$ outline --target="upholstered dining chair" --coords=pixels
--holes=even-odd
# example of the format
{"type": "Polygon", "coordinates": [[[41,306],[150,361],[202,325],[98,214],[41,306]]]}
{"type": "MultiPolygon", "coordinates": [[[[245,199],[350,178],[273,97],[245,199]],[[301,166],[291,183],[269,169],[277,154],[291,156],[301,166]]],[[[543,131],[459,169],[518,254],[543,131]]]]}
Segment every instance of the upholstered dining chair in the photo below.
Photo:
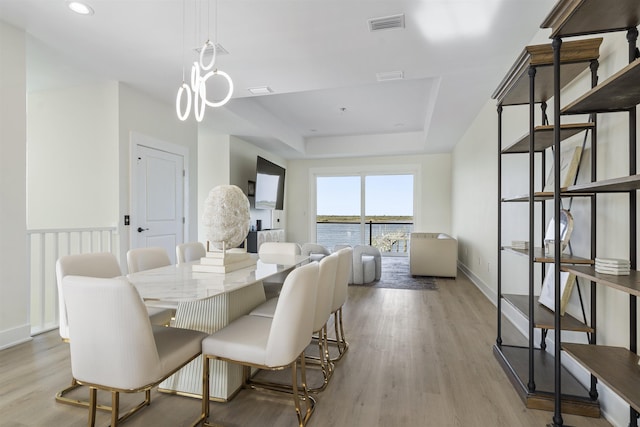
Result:
{"type": "Polygon", "coordinates": [[[316,243],[303,243],[301,250],[301,254],[310,258],[310,261],[320,261],[324,257],[330,255],[331,252],[324,246],[316,243]]]}
{"type": "MultiPolygon", "coordinates": [[[[63,256],[56,261],[56,274],[58,294],[59,328],[59,332],[63,341],[69,341],[69,330],[68,317],[62,287],[63,278],[70,275],[103,278],[114,278],[122,275],[117,258],[111,253],[101,252],[63,256]]],[[[173,312],[170,310],[154,307],[147,307],[147,314],[152,324],[159,325],[169,325],[173,312]]],[[[58,402],[80,406],[87,406],[89,402],[66,397],[67,393],[79,387],[79,383],[73,378],[70,386],[58,392],[55,397],[58,402]]],[[[98,408],[107,410],[111,408],[102,406],[98,408]]]]}
{"type": "MultiPolygon", "coordinates": [[[[162,267],[171,265],[171,261],[165,249],[160,247],[148,247],[131,249],[127,253],[127,261],[128,269],[130,274],[162,267]]],[[[146,299],[145,302],[146,306],[171,310],[174,315],[177,308],[177,303],[168,301],[158,300],[152,300],[146,299]]]]}
{"type": "MultiPolygon", "coordinates": [[[[333,373],[333,365],[329,358],[327,338],[327,324],[330,318],[333,301],[333,296],[336,280],[336,275],[338,264],[338,254],[334,253],[320,260],[319,265],[318,289],[316,298],[314,322],[313,327],[313,333],[318,335],[318,350],[319,354],[318,359],[323,375],[323,383],[318,387],[308,389],[312,392],[317,392],[322,391],[326,388],[333,373]]],[[[254,309],[250,314],[267,317],[273,317],[278,303],[278,298],[272,298],[254,309]]]]}
{"type": "MultiPolygon", "coordinates": [[[[290,256],[292,257],[301,254],[301,249],[298,244],[291,242],[265,242],[258,248],[258,253],[261,258],[266,259],[272,256],[290,256]]],[[[270,299],[278,295],[286,277],[289,272],[285,272],[271,277],[268,281],[264,281],[263,284],[266,298],[270,299]]]]}
{"type": "Polygon", "coordinates": [[[334,318],[335,339],[328,339],[328,341],[336,344],[339,353],[337,357],[329,359],[333,362],[339,361],[344,355],[349,348],[349,344],[346,339],[344,331],[343,320],[343,307],[347,300],[348,292],[349,279],[352,275],[352,261],[353,249],[347,246],[337,251],[338,257],[338,265],[336,273],[336,281],[333,296],[333,302],[331,312],[334,318]]]}
{"type": "Polygon", "coordinates": [[[68,314],[72,373],[77,382],[90,387],[89,426],[95,426],[97,389],[109,391],[112,395],[111,416],[111,426],[114,427],[150,403],[150,390],[166,378],[195,358],[201,353],[201,341],[207,334],[194,330],[151,326],[143,300],[135,288],[127,279],[122,277],[111,279],[76,276],[65,276],[62,281],[63,293],[68,314]],[[121,416],[119,412],[119,393],[132,393],[145,392],[145,400],[121,416]]]}
{"type": "Polygon", "coordinates": [[[206,256],[206,249],[203,243],[199,242],[188,242],[176,246],[176,256],[177,264],[180,264],[193,261],[197,261],[206,256]]]}
{"type": "Polygon", "coordinates": [[[130,249],[127,253],[127,263],[129,274],[161,267],[171,265],[171,261],[165,249],[160,247],[149,247],[145,248],[140,248],[130,249]]]}
{"type": "Polygon", "coordinates": [[[202,340],[203,368],[202,412],[196,423],[203,421],[208,426],[209,410],[209,363],[211,359],[221,360],[244,365],[244,387],[259,388],[250,384],[251,367],[270,370],[292,369],[292,391],[288,393],[293,399],[299,426],[305,426],[312,414],[315,407],[315,401],[308,393],[306,382],[306,370],[304,350],[311,343],[319,269],[317,261],[294,269],[287,277],[280,294],[273,318],[260,316],[245,315],[236,319],[223,328],[202,340]],[[297,364],[299,360],[302,385],[298,386],[297,364]],[[301,399],[305,402],[304,412],[301,405],[301,399]]]}

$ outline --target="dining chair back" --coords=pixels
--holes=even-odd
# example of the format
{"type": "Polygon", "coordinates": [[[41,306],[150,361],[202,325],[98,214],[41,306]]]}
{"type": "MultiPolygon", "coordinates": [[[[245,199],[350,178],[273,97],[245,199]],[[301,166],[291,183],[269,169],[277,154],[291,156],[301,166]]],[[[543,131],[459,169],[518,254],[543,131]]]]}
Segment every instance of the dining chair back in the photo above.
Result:
{"type": "Polygon", "coordinates": [[[171,265],[171,261],[165,249],[160,247],[149,247],[145,248],[140,248],[130,249],[127,253],[127,264],[129,273],[135,273],[165,266],[171,265]]]}
{"type": "Polygon", "coordinates": [[[112,392],[112,408],[111,425],[114,426],[149,404],[150,389],[199,355],[201,351],[201,341],[207,334],[193,330],[152,326],[142,299],[133,285],[124,277],[109,279],[78,276],[65,276],[62,281],[63,294],[68,313],[72,372],[73,376],[79,383],[90,387],[89,426],[95,425],[96,389],[112,392]],[[145,392],[145,400],[123,416],[119,417],[119,396],[121,392],[145,392]]]}
{"type": "Polygon", "coordinates": [[[176,246],[176,256],[177,264],[180,264],[193,261],[197,261],[206,256],[206,249],[203,243],[199,242],[188,242],[176,246]]]}

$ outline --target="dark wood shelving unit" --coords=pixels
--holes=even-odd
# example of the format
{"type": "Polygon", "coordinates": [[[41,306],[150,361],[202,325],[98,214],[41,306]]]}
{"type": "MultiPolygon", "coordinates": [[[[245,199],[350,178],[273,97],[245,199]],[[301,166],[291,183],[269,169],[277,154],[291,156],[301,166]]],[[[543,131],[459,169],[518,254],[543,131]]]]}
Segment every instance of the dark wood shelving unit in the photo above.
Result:
{"type": "Polygon", "coordinates": [[[640,272],[631,269],[630,275],[622,276],[618,276],[614,275],[597,273],[595,267],[583,266],[563,266],[562,270],[567,271],[591,281],[611,287],[631,295],[640,296],[640,272]]]}
{"type": "MultiPolygon", "coordinates": [[[[512,248],[498,244],[498,335],[493,352],[528,408],[554,410],[554,397],[555,364],[553,355],[541,348],[537,348],[533,336],[535,327],[545,330],[554,329],[554,313],[537,303],[538,298],[534,293],[534,264],[554,263],[554,258],[545,254],[541,248],[535,248],[534,223],[535,219],[533,207],[536,202],[545,202],[554,198],[556,192],[534,192],[534,155],[543,155],[555,144],[555,125],[549,125],[546,119],[546,102],[554,95],[554,51],[551,44],[526,46],[493,95],[497,101],[499,118],[498,156],[499,162],[498,242],[502,241],[502,203],[524,202],[529,204],[529,246],[534,247],[532,251],[512,248]],[[502,155],[525,154],[529,160],[529,193],[523,196],[503,198],[501,193],[502,155]],[[522,280],[529,285],[527,295],[502,295],[501,265],[503,253],[511,253],[529,258],[528,278],[522,280]],[[502,343],[501,330],[502,302],[511,305],[529,321],[529,347],[518,347],[502,343]],[[504,148],[501,135],[503,107],[513,105],[529,105],[529,131],[523,136],[504,148]],[[537,127],[534,123],[534,104],[540,104],[543,123],[537,127]]],[[[559,60],[562,65],[561,84],[564,86],[589,69],[597,61],[602,38],[593,38],[565,43],[559,60]]],[[[589,390],[582,385],[565,370],[561,374],[566,384],[562,392],[563,410],[568,413],[596,417],[600,416],[599,402],[590,396],[589,390]]],[[[595,122],[564,124],[560,130],[560,138],[564,140],[595,129],[595,122]]],[[[566,314],[559,328],[574,331],[593,333],[593,328],[566,314]]],[[[561,261],[587,265],[592,265],[594,260],[567,256],[561,261]]],[[[594,196],[590,193],[584,196],[594,196]]]]}
{"type": "Polygon", "coordinates": [[[623,31],[638,25],[640,14],[640,3],[634,0],[619,0],[613,1],[591,0],[564,0],[559,1],[542,23],[540,28],[551,28],[552,32],[550,38],[574,36],[623,31]]]}
{"type": "MultiPolygon", "coordinates": [[[[555,376],[553,372],[555,361],[553,354],[534,348],[532,361],[535,371],[540,374],[536,377],[536,392],[530,392],[527,385],[530,349],[526,347],[503,345],[499,346],[494,345],[493,350],[495,356],[507,374],[510,381],[527,408],[550,411],[554,411],[554,386],[555,376]]],[[[600,406],[597,401],[591,399],[587,391],[569,371],[563,368],[561,373],[563,384],[563,393],[562,397],[563,411],[566,413],[597,418],[601,416],[600,406]]]]}
{"type": "Polygon", "coordinates": [[[633,191],[640,189],[640,175],[632,175],[623,177],[593,182],[591,183],[580,184],[569,187],[565,190],[566,196],[571,195],[591,193],[591,194],[602,193],[617,193],[633,191]]]}
{"type": "Polygon", "coordinates": [[[640,376],[640,367],[638,363],[639,359],[638,355],[622,347],[595,345],[564,343],[562,348],[577,361],[625,401],[636,411],[640,412],[640,376]]]}
{"type": "MultiPolygon", "coordinates": [[[[589,197],[595,194],[593,192],[583,191],[575,191],[571,193],[567,193],[567,189],[574,187],[569,187],[561,189],[560,197],[589,197]]],[[[553,192],[535,192],[533,195],[533,202],[541,202],[553,200],[555,193],[553,192]]],[[[530,195],[527,194],[523,195],[519,195],[506,198],[502,198],[502,202],[528,202],[531,200],[530,195]]]]}
{"type": "MultiPolygon", "coordinates": [[[[555,328],[554,321],[554,313],[542,304],[536,303],[534,306],[534,311],[533,315],[535,327],[541,329],[547,329],[551,330],[555,328]]],[[[504,300],[508,302],[525,317],[529,318],[529,295],[523,295],[503,294],[504,300]]],[[[565,313],[561,321],[561,330],[592,333],[594,329],[570,315],[565,313]]]]}
{"type": "MultiPolygon", "coordinates": [[[[594,264],[594,260],[585,258],[578,257],[563,253],[560,259],[561,263],[568,264],[573,264],[590,265],[594,264]]],[[[544,253],[543,248],[534,248],[533,257],[533,262],[540,263],[553,263],[555,258],[544,253]]],[[[529,257],[530,253],[529,249],[518,249],[511,247],[506,246],[502,249],[523,256],[529,257]]]]}
{"type": "MultiPolygon", "coordinates": [[[[541,125],[534,128],[534,150],[537,152],[542,152],[553,145],[554,140],[554,125],[541,125]]],[[[569,138],[584,131],[594,129],[594,123],[576,123],[574,124],[567,124],[561,125],[561,139],[564,140],[569,138]]],[[[530,134],[528,132],[511,145],[502,151],[506,154],[511,153],[519,154],[521,153],[529,153],[530,134]]]]}
{"type": "MultiPolygon", "coordinates": [[[[556,344],[556,373],[562,368],[559,358],[561,348],[592,374],[591,387],[595,392],[598,379],[629,404],[629,427],[637,427],[640,409],[640,370],[637,353],[637,298],[640,294],[639,274],[636,270],[637,258],[637,195],[636,190],[640,189],[640,176],[636,175],[637,159],[637,128],[636,109],[640,101],[640,67],[637,46],[638,31],[637,27],[640,23],[640,0],[617,0],[612,2],[597,0],[560,0],[542,24],[541,28],[551,28],[556,52],[554,68],[556,77],[562,67],[560,58],[566,43],[562,38],[622,31],[627,31],[629,64],[603,82],[594,85],[592,80],[592,89],[564,107],[560,108],[561,85],[554,85],[554,123],[560,123],[561,116],[576,114],[594,114],[616,112],[627,112],[629,127],[628,142],[629,176],[599,181],[595,178],[596,162],[592,161],[592,183],[574,185],[563,191],[566,194],[593,192],[592,217],[596,215],[594,205],[599,193],[629,193],[629,256],[632,270],[630,276],[616,276],[597,273],[593,266],[579,265],[561,265],[561,269],[591,281],[591,317],[594,325],[597,302],[596,285],[604,285],[629,294],[629,349],[598,345],[596,333],[592,334],[589,344],[562,343],[559,331],[555,330],[556,344]]],[[[552,427],[563,426],[561,413],[566,410],[562,400],[556,393],[552,427]]],[[[556,375],[556,390],[564,389],[564,379],[556,375]]],[[[593,253],[596,230],[592,224],[591,236],[593,253]]],[[[555,135],[554,148],[559,148],[559,137],[555,135]]],[[[556,194],[554,199],[557,208],[560,194],[556,194]]],[[[555,314],[556,325],[560,322],[560,314],[555,314]]],[[[596,150],[597,144],[592,144],[592,150],[596,150]]]]}
{"type": "Polygon", "coordinates": [[[624,68],[608,79],[563,108],[561,114],[566,115],[575,114],[598,113],[627,111],[640,103],[640,61],[636,60],[624,68]]]}
{"type": "MultiPolygon", "coordinates": [[[[507,106],[529,104],[530,100],[528,70],[532,67],[536,68],[538,75],[535,89],[534,102],[544,102],[553,96],[553,50],[550,44],[534,45],[525,47],[516,61],[492,96],[500,105],[507,106]]],[[[586,69],[585,64],[599,57],[599,48],[602,42],[603,38],[592,38],[592,39],[567,42],[561,58],[563,69],[562,81],[564,85],[568,84],[586,69]]]]}

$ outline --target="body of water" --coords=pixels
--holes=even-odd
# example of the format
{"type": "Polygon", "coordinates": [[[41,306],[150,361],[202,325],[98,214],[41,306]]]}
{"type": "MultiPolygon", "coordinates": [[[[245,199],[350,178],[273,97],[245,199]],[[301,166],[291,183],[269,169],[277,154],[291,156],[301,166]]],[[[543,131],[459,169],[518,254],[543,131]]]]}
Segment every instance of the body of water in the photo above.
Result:
{"type": "MultiPolygon", "coordinates": [[[[353,223],[317,223],[316,228],[316,242],[332,250],[335,245],[342,244],[346,244],[353,246],[370,243],[370,228],[368,223],[364,228],[364,239],[362,239],[361,225],[353,223]]],[[[373,237],[372,242],[374,246],[378,247],[383,252],[409,252],[409,236],[413,228],[413,224],[373,224],[371,231],[373,237]]]]}

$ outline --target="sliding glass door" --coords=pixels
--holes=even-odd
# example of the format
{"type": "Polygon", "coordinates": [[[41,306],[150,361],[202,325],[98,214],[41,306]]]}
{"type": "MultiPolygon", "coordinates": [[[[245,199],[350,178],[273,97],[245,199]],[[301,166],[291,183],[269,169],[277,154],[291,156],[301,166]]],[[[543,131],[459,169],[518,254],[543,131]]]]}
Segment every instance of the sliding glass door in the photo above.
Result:
{"type": "Polygon", "coordinates": [[[379,248],[383,253],[406,254],[408,250],[408,239],[413,226],[413,202],[414,174],[360,174],[358,175],[316,176],[316,242],[330,248],[343,244],[353,246],[361,244],[370,244],[379,248]]]}

